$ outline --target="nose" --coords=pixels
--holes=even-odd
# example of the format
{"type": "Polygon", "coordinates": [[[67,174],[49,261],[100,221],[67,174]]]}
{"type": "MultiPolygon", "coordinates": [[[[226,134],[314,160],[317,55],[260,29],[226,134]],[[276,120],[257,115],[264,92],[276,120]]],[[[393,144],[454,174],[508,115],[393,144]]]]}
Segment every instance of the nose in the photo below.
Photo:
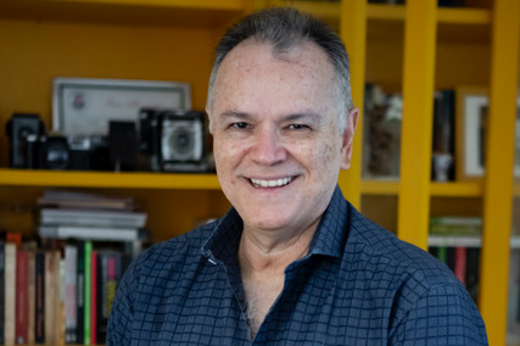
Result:
{"type": "Polygon", "coordinates": [[[279,132],[275,127],[265,127],[257,130],[253,147],[251,153],[252,158],[256,163],[267,166],[271,166],[284,161],[287,157],[287,152],[279,132]]]}

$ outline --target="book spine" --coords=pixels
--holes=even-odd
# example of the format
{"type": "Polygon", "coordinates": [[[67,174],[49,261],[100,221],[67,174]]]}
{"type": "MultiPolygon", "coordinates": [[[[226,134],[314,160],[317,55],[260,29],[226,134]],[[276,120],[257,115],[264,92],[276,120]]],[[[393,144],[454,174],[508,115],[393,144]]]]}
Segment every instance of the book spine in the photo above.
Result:
{"type": "Polygon", "coordinates": [[[28,259],[27,252],[23,250],[18,250],[16,254],[16,294],[15,309],[16,307],[15,339],[17,344],[26,344],[28,339],[27,333],[28,329],[28,259]]]}
{"type": "Polygon", "coordinates": [[[97,345],[97,302],[98,298],[97,287],[97,261],[98,257],[96,251],[92,251],[91,262],[91,305],[90,303],[91,309],[91,321],[90,325],[91,331],[91,335],[90,339],[91,345],[97,345]]]}
{"type": "Polygon", "coordinates": [[[35,258],[35,325],[35,343],[39,344],[43,344],[45,341],[45,296],[45,253],[41,252],[37,252],[35,258]]]}
{"type": "Polygon", "coordinates": [[[467,251],[466,274],[466,287],[472,298],[476,303],[478,298],[479,277],[480,267],[480,248],[468,248],[467,251]]]}
{"type": "Polygon", "coordinates": [[[35,344],[35,295],[36,297],[35,290],[36,292],[35,283],[36,279],[35,266],[35,251],[27,251],[28,259],[28,317],[27,340],[27,344],[31,345],[35,344]]]}
{"type": "Polygon", "coordinates": [[[97,299],[96,303],[97,307],[97,320],[98,324],[97,329],[97,342],[100,344],[106,344],[106,326],[107,322],[105,318],[107,317],[105,313],[106,305],[106,285],[107,257],[107,253],[98,253],[97,260],[97,299]]]}
{"type": "Polygon", "coordinates": [[[56,276],[59,275],[58,270],[55,266],[54,256],[53,251],[47,251],[45,254],[45,304],[44,316],[45,322],[45,344],[50,345],[56,344],[57,340],[55,331],[56,331],[55,325],[57,321],[57,313],[56,290],[58,289],[56,286],[56,276]]]}
{"type": "Polygon", "coordinates": [[[2,240],[0,243],[0,345],[3,345],[5,342],[4,338],[5,312],[5,282],[6,284],[5,277],[5,244],[2,240]]]}
{"type": "Polygon", "coordinates": [[[441,246],[437,248],[437,258],[444,263],[447,263],[447,248],[443,246],[441,246]]]}
{"type": "Polygon", "coordinates": [[[68,243],[65,248],[65,295],[66,337],[66,343],[71,344],[76,343],[77,311],[76,298],[77,264],[77,246],[68,243]]]}
{"type": "Polygon", "coordinates": [[[56,284],[58,288],[56,291],[57,313],[56,317],[57,321],[55,325],[56,340],[56,344],[61,346],[65,345],[65,260],[61,258],[61,253],[57,250],[54,255],[54,259],[58,268],[58,274],[56,278],[56,284]]]}
{"type": "Polygon", "coordinates": [[[7,242],[5,245],[5,308],[4,313],[5,318],[4,331],[5,345],[15,345],[15,320],[16,310],[15,306],[16,296],[16,243],[7,242]]]}
{"type": "Polygon", "coordinates": [[[84,285],[84,300],[85,304],[84,309],[84,345],[90,345],[90,338],[91,334],[90,325],[91,319],[90,321],[91,291],[91,267],[92,245],[92,241],[86,241],[85,244],[84,258],[85,262],[84,285]]]}
{"type": "Polygon", "coordinates": [[[455,248],[455,263],[454,272],[456,276],[461,282],[461,283],[465,285],[466,283],[466,261],[467,249],[464,247],[459,247],[455,248]]]}
{"type": "Polygon", "coordinates": [[[84,310],[85,304],[84,297],[85,279],[84,281],[85,269],[85,242],[80,240],[77,245],[77,281],[76,285],[77,289],[77,316],[76,339],[76,343],[80,344],[84,344],[84,310]]]}

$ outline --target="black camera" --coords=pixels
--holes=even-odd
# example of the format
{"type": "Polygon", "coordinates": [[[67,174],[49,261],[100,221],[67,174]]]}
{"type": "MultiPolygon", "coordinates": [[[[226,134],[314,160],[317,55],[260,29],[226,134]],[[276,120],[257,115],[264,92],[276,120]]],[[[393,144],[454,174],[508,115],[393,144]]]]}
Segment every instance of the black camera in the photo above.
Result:
{"type": "Polygon", "coordinates": [[[208,165],[206,157],[206,147],[205,113],[194,111],[163,110],[153,109],[143,109],[140,113],[140,132],[139,149],[142,154],[150,155],[150,166],[153,171],[182,172],[204,172],[208,171],[208,165]]]}
{"type": "Polygon", "coordinates": [[[45,133],[45,127],[38,114],[14,113],[9,121],[7,122],[6,129],[7,136],[10,137],[10,147],[9,166],[12,168],[32,168],[32,163],[27,161],[28,146],[32,145],[28,141],[29,136],[34,141],[45,133]]]}

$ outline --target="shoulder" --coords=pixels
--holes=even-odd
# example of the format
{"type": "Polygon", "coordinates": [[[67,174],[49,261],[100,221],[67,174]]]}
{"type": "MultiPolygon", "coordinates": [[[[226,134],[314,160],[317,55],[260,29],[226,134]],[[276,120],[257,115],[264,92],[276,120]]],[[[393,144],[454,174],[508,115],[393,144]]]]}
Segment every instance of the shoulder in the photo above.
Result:
{"type": "Polygon", "coordinates": [[[398,239],[394,234],[361,215],[361,214],[351,207],[350,218],[350,230],[346,250],[354,252],[360,261],[365,262],[366,267],[374,276],[383,275],[394,280],[393,284],[397,285],[409,281],[417,281],[416,291],[427,290],[440,285],[462,285],[448,267],[430,254],[414,245],[398,239]]]}
{"type": "Polygon", "coordinates": [[[427,252],[413,245],[398,239],[394,234],[364,217],[353,208],[350,208],[350,226],[345,257],[357,262],[361,273],[357,276],[368,295],[378,298],[391,317],[389,328],[396,339],[403,341],[411,338],[419,343],[425,340],[414,339],[416,330],[426,321],[436,323],[440,317],[469,335],[462,336],[450,330],[445,334],[439,329],[434,329],[437,337],[443,336],[454,345],[466,345],[469,339],[471,345],[485,345],[487,339],[484,324],[475,304],[464,286],[447,266],[427,252]]]}

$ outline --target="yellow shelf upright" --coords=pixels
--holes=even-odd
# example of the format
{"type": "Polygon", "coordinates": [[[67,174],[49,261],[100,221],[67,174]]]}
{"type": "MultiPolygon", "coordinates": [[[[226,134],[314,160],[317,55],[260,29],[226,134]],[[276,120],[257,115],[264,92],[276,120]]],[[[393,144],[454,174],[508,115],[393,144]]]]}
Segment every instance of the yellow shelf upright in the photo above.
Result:
{"type": "Polygon", "coordinates": [[[403,120],[402,124],[400,181],[397,234],[400,238],[426,250],[428,239],[428,221],[429,217],[432,131],[435,57],[437,0],[408,0],[406,8],[403,87],[403,120]]]}
{"type": "Polygon", "coordinates": [[[486,158],[486,172],[484,192],[483,221],[484,219],[479,296],[479,307],[486,324],[490,345],[506,345],[506,339],[508,284],[508,266],[510,250],[510,233],[512,214],[512,202],[515,129],[517,100],[520,31],[520,1],[495,0],[492,24],[492,51],[490,87],[490,99],[487,129],[486,158]]]}
{"type": "Polygon", "coordinates": [[[367,1],[351,0],[344,0],[341,2],[340,29],[340,35],[349,53],[350,77],[354,105],[358,107],[360,112],[357,128],[354,140],[351,166],[349,170],[345,172],[341,172],[339,179],[339,185],[346,197],[356,208],[360,209],[361,199],[361,167],[362,139],[363,129],[362,122],[365,76],[365,61],[366,51],[367,1]]]}

